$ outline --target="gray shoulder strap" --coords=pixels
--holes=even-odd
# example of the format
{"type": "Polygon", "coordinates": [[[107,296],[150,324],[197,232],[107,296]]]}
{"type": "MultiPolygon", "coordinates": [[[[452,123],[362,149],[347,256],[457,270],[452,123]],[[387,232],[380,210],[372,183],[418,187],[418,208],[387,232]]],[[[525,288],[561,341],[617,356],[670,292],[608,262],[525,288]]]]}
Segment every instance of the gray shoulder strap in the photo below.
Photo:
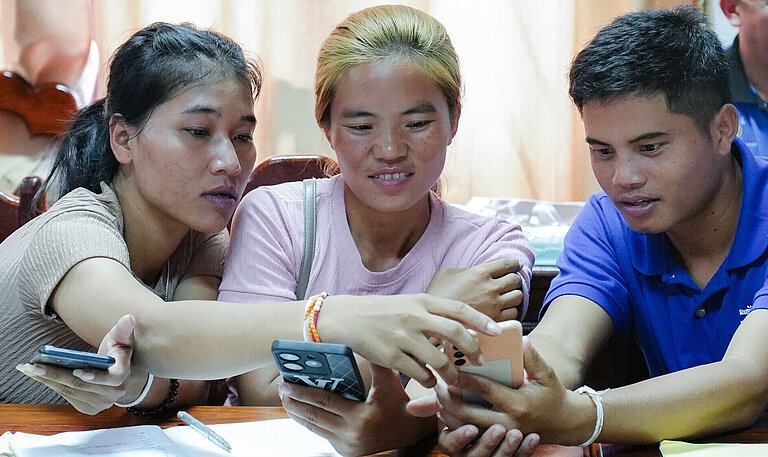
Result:
{"type": "Polygon", "coordinates": [[[304,197],[304,243],[303,254],[298,282],[296,288],[296,296],[297,300],[303,300],[305,297],[314,256],[316,235],[316,178],[310,178],[303,181],[304,197]]]}

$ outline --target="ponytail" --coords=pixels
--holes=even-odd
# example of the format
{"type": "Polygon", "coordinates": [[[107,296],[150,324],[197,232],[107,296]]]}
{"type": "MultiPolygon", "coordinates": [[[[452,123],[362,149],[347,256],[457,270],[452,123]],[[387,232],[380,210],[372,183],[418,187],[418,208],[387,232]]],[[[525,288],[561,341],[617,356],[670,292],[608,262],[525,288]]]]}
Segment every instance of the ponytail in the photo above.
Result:
{"type": "Polygon", "coordinates": [[[57,146],[57,152],[51,173],[46,181],[46,185],[51,182],[54,177],[58,180],[60,197],[79,187],[85,188],[95,193],[101,193],[100,182],[111,183],[118,169],[118,163],[111,149],[109,138],[109,121],[105,114],[105,100],[101,99],[79,111],[66,134],[57,146]]]}

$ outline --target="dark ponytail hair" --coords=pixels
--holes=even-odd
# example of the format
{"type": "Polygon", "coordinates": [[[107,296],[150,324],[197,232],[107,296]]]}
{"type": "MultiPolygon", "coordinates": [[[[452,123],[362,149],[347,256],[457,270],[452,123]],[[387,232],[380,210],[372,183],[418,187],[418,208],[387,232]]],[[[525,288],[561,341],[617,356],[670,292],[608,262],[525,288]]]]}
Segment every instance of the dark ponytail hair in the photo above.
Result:
{"type": "Polygon", "coordinates": [[[38,195],[38,199],[56,176],[59,183],[59,197],[80,186],[96,193],[101,193],[100,182],[111,184],[120,167],[110,147],[109,124],[114,115],[140,131],[155,108],[171,98],[180,89],[193,84],[235,75],[250,87],[255,100],[261,88],[261,72],[258,63],[246,57],[241,47],[231,39],[219,33],[199,29],[190,24],[154,23],[138,31],[116,50],[111,62],[106,97],[81,110],[72,122],[69,129],[59,144],[52,171],[38,195]]]}

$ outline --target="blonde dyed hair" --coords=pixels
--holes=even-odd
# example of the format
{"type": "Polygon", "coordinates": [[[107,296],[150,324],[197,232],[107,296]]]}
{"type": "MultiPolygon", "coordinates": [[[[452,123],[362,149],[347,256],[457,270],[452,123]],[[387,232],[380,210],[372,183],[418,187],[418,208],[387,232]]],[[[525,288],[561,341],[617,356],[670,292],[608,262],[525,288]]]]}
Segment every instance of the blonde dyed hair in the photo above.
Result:
{"type": "Polygon", "coordinates": [[[433,80],[445,95],[451,119],[455,119],[461,105],[462,85],[458,58],[444,26],[431,16],[417,9],[400,5],[382,5],[365,9],[352,14],[339,24],[323,44],[319,54],[315,82],[315,114],[318,124],[324,128],[329,125],[331,105],[339,82],[354,65],[379,62],[390,59],[400,59],[414,64],[422,70],[426,76],[433,80]]]}

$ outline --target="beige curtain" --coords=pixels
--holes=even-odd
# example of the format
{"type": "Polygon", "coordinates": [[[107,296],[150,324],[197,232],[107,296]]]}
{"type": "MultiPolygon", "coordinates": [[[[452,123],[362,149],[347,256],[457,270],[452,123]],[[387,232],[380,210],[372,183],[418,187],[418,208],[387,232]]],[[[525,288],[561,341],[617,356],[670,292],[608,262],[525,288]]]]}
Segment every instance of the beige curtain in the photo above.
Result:
{"type": "MultiPolygon", "coordinates": [[[[445,25],[460,56],[465,84],[464,107],[457,136],[450,148],[444,174],[446,200],[463,203],[473,196],[528,198],[559,201],[584,200],[597,189],[589,165],[581,123],[567,96],[567,70],[573,56],[598,29],[617,15],[644,8],[669,6],[681,2],[673,0],[417,0],[395,2],[417,7],[433,15],[445,25]]],[[[99,93],[103,93],[106,62],[116,47],[138,28],[155,21],[187,21],[227,33],[262,60],[265,70],[265,87],[258,106],[257,145],[261,159],[274,154],[320,153],[334,155],[313,119],[313,79],[316,55],[321,43],[337,23],[352,12],[382,2],[361,0],[92,0],[94,28],[102,62],[99,93]]],[[[2,0],[0,23],[4,31],[13,26],[7,3],[26,0],[2,0]]],[[[0,55],[4,69],[13,65],[12,50],[0,55]]],[[[1,35],[3,49],[12,49],[7,31],[1,35]]]]}

